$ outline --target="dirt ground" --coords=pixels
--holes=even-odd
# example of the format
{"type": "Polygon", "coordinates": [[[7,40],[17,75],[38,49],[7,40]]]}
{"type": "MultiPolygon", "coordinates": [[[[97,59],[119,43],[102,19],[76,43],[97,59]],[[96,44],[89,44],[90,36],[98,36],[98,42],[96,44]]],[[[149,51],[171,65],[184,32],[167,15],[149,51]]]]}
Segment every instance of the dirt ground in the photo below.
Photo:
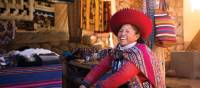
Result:
{"type": "Polygon", "coordinates": [[[168,77],[167,76],[166,81],[167,88],[200,88],[200,79],[190,79],[176,78],[172,77],[174,78],[168,77]]]}

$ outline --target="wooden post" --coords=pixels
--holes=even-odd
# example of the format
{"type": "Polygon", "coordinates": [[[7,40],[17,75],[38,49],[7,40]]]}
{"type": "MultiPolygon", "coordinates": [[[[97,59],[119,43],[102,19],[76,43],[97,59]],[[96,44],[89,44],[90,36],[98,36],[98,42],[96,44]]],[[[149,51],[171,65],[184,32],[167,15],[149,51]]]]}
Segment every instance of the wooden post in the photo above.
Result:
{"type": "Polygon", "coordinates": [[[80,6],[80,0],[75,0],[74,3],[70,4],[68,4],[68,10],[69,24],[69,38],[70,36],[69,42],[71,42],[80,43],[82,34],[82,30],[80,28],[80,8],[81,4],[80,6]]]}
{"type": "Polygon", "coordinates": [[[63,57],[61,57],[62,67],[63,74],[62,77],[62,84],[63,88],[67,88],[69,84],[68,83],[68,78],[69,80],[68,76],[67,67],[68,69],[67,64],[67,59],[63,57]]]}

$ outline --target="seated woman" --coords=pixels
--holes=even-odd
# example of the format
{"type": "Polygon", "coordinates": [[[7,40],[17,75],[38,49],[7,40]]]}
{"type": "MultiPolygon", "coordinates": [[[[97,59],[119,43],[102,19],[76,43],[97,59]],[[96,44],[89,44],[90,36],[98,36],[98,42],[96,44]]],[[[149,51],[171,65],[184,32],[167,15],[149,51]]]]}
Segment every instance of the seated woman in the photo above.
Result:
{"type": "Polygon", "coordinates": [[[114,52],[109,53],[108,56],[104,57],[99,64],[92,69],[84,79],[82,83],[79,88],[85,88],[90,86],[94,84],[96,84],[97,88],[165,88],[165,83],[164,76],[161,70],[160,65],[159,59],[155,58],[152,53],[150,49],[146,46],[142,40],[143,39],[147,39],[150,35],[152,31],[152,21],[146,15],[141,12],[131,9],[122,9],[116,13],[111,17],[111,21],[110,24],[112,32],[118,37],[119,44],[112,51],[114,52]],[[110,70],[111,69],[112,70],[112,74],[105,79],[106,80],[97,81],[104,73],[110,70]]]}

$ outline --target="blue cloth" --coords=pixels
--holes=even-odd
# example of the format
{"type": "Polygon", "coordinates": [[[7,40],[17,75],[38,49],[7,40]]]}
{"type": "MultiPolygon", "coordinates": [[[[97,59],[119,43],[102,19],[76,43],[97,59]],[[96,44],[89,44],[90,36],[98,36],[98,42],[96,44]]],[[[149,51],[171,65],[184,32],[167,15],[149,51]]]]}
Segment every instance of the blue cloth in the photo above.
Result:
{"type": "Polygon", "coordinates": [[[72,56],[72,53],[68,51],[64,51],[63,54],[64,57],[68,57],[72,56]]]}

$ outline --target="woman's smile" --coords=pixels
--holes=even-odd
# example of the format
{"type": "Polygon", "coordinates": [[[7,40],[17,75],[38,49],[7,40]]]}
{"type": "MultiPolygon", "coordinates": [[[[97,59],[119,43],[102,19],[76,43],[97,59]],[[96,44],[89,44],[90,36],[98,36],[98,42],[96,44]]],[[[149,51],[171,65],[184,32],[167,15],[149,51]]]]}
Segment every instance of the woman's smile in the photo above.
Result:
{"type": "Polygon", "coordinates": [[[136,29],[137,31],[136,27],[135,27],[130,24],[126,24],[122,25],[122,26],[119,31],[118,34],[118,38],[120,45],[125,46],[134,42],[136,42],[139,37],[137,33],[136,35],[136,29]]]}

